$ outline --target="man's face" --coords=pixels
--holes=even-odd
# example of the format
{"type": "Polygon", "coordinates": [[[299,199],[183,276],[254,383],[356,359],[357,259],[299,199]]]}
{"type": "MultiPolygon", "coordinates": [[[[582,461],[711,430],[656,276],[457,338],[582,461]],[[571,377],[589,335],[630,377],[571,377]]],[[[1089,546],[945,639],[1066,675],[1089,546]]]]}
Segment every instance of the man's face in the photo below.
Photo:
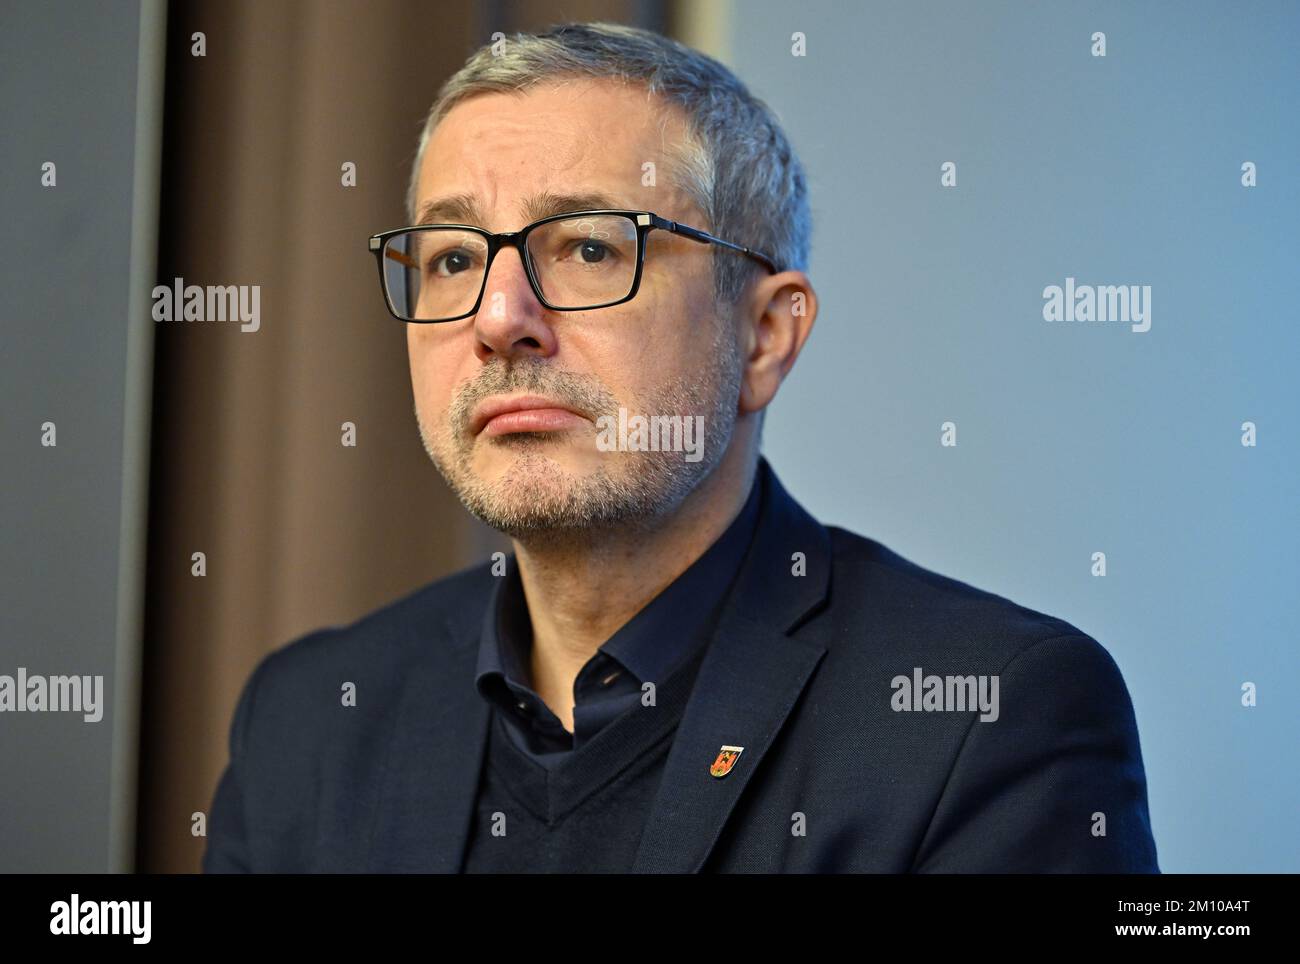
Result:
{"type": "MultiPolygon", "coordinates": [[[[649,234],[642,284],[631,302],[590,311],[550,311],[536,300],[517,251],[502,248],[492,265],[478,314],[458,322],[407,325],[408,349],[417,416],[426,450],[461,501],[484,522],[513,536],[573,536],[615,525],[643,525],[675,507],[719,461],[732,437],[740,380],[740,359],[730,318],[720,319],[714,307],[711,247],[657,229],[649,234]],[[697,462],[680,451],[608,451],[598,444],[597,418],[608,414],[617,426],[620,406],[631,416],[704,416],[703,450],[697,462]],[[488,420],[485,406],[527,398],[529,410],[488,420]]],[[[463,219],[495,232],[514,231],[544,214],[598,207],[651,211],[708,230],[700,211],[675,184],[670,152],[685,139],[685,127],[676,111],[668,112],[639,87],[598,80],[571,80],[518,94],[484,94],[464,101],[449,112],[430,138],[420,172],[417,206],[458,195],[473,199],[477,216],[463,219]],[[607,203],[525,211],[544,197],[603,196],[607,203]]]]}

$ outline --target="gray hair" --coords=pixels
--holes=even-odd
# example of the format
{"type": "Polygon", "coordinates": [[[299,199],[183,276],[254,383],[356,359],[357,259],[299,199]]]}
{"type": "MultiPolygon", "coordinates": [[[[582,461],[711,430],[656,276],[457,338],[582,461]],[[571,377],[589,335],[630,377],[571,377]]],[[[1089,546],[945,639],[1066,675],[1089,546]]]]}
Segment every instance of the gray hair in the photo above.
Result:
{"type": "MultiPolygon", "coordinates": [[[[780,269],[807,269],[812,225],[804,170],[771,109],[721,63],[682,44],[651,31],[609,23],[569,23],[535,34],[516,34],[496,44],[481,46],[441,88],[424,124],[406,198],[409,218],[414,222],[420,168],[431,133],[453,106],[475,95],[492,92],[521,92],[542,81],[573,76],[616,79],[644,84],[648,92],[684,110],[689,139],[673,155],[677,181],[711,223],[697,226],[725,239],[758,250],[773,258],[780,269]]],[[[714,295],[720,303],[735,304],[757,264],[749,259],[714,245],[714,295]]]]}

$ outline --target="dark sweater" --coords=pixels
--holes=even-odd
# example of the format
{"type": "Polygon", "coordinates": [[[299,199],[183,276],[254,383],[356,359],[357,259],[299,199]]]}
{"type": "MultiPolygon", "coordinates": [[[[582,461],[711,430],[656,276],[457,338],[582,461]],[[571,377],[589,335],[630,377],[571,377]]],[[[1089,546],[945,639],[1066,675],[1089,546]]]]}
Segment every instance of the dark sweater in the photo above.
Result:
{"type": "MultiPolygon", "coordinates": [[[[690,689],[707,647],[702,648],[659,687],[654,707],[637,704],[603,727],[591,740],[569,754],[563,763],[548,769],[530,758],[509,736],[499,711],[493,708],[484,763],[462,872],[471,873],[624,873],[630,870],[690,689]]],[[[700,760],[703,769],[713,761],[700,760]]]]}

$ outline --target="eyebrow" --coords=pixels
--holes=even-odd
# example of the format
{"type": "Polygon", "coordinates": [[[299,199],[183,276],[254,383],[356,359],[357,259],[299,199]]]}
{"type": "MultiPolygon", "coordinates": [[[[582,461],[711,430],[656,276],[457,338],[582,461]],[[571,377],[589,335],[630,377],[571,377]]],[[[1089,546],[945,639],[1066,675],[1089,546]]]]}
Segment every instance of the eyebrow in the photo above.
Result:
{"type": "MultiPolygon", "coordinates": [[[[587,192],[571,194],[557,194],[550,192],[543,192],[527,199],[522,206],[523,218],[530,222],[558,214],[588,210],[611,209],[628,209],[615,198],[602,192],[587,192]]],[[[416,225],[447,223],[461,223],[480,226],[483,220],[475,197],[467,194],[458,194],[425,201],[420,207],[416,225]]]]}

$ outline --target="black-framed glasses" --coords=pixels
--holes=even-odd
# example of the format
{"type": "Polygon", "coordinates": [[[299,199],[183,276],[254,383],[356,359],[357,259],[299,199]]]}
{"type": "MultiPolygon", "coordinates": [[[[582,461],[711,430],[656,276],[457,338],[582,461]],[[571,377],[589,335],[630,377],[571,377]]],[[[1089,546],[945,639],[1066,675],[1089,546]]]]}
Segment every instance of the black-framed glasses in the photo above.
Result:
{"type": "Polygon", "coordinates": [[[643,274],[647,234],[657,228],[703,243],[720,245],[760,261],[773,274],[779,270],[773,260],[760,252],[644,211],[616,210],[591,210],[558,214],[535,221],[519,231],[494,234],[474,225],[438,224],[399,228],[369,237],[369,250],[375,255],[385,300],[391,314],[401,321],[425,323],[450,322],[473,316],[480,308],[491,264],[501,248],[512,247],[518,252],[535,295],[546,308],[561,311],[593,310],[626,302],[637,294],[643,274]]]}

